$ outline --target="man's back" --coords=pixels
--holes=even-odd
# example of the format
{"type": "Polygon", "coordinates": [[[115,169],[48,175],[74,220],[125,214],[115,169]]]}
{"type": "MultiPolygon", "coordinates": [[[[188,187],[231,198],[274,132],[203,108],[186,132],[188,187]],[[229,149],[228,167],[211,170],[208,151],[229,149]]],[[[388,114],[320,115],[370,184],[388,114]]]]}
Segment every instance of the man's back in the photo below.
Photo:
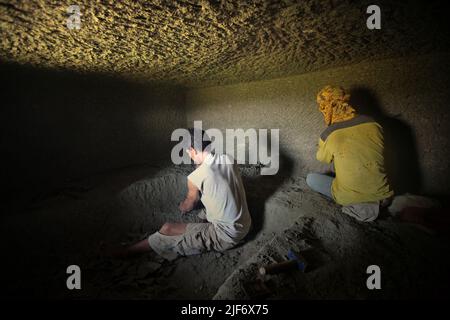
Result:
{"type": "Polygon", "coordinates": [[[216,226],[219,236],[225,240],[231,242],[236,242],[242,239],[247,233],[251,224],[251,218],[248,209],[244,187],[237,167],[233,160],[230,156],[224,154],[220,155],[209,154],[201,165],[187,177],[200,191],[202,195],[201,200],[206,210],[206,216],[207,220],[216,226]]]}
{"type": "Polygon", "coordinates": [[[326,162],[333,161],[336,173],[336,178],[333,182],[332,189],[333,196],[338,203],[344,205],[381,200],[392,195],[393,193],[389,186],[384,167],[384,144],[381,126],[372,119],[364,116],[359,116],[351,120],[338,123],[329,127],[321,136],[320,148],[318,154],[318,159],[326,162]]]}

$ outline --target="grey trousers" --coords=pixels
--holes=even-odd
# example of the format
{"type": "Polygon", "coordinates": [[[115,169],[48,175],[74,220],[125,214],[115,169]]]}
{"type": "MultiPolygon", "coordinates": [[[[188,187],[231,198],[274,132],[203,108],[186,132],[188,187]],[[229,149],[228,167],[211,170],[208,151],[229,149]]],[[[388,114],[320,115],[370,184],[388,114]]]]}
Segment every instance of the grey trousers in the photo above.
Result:
{"type": "MultiPolygon", "coordinates": [[[[208,223],[187,223],[186,230],[182,235],[172,236],[165,235],[157,232],[149,236],[148,241],[151,248],[159,255],[168,260],[173,260],[180,256],[196,255],[212,250],[221,252],[234,247],[237,243],[231,243],[226,241],[219,237],[216,231],[216,227],[211,223],[207,222],[208,223]]],[[[202,209],[199,215],[200,218],[204,219],[206,218],[202,209]]]]}

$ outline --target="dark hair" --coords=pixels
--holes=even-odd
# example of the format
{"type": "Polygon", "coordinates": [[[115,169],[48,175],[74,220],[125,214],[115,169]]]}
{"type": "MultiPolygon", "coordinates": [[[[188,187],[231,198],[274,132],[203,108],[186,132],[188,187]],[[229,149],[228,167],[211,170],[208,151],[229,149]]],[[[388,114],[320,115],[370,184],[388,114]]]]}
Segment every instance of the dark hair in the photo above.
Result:
{"type": "Polygon", "coordinates": [[[196,151],[201,152],[205,150],[208,150],[211,143],[211,141],[209,137],[204,130],[203,130],[196,128],[189,128],[188,130],[190,134],[190,143],[189,147],[193,147],[196,151]]]}

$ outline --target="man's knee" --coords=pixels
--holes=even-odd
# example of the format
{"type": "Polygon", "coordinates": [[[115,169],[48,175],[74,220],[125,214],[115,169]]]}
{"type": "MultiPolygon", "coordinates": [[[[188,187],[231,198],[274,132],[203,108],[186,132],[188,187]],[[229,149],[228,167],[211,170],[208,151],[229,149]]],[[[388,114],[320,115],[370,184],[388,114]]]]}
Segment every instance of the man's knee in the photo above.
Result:
{"type": "Polygon", "coordinates": [[[185,232],[187,224],[175,223],[170,223],[166,222],[160,229],[159,233],[169,236],[174,236],[181,235],[185,232]]]}
{"type": "Polygon", "coordinates": [[[314,173],[309,173],[306,178],[306,182],[309,187],[313,190],[322,194],[329,198],[332,198],[331,190],[331,186],[333,178],[324,174],[314,173]]]}
{"type": "Polygon", "coordinates": [[[306,182],[309,187],[313,189],[314,189],[314,188],[316,177],[317,174],[313,173],[308,173],[310,174],[307,174],[306,178],[306,182]]]}
{"type": "Polygon", "coordinates": [[[171,224],[169,223],[164,223],[160,229],[159,232],[165,235],[169,235],[171,233],[172,229],[171,224]]]}

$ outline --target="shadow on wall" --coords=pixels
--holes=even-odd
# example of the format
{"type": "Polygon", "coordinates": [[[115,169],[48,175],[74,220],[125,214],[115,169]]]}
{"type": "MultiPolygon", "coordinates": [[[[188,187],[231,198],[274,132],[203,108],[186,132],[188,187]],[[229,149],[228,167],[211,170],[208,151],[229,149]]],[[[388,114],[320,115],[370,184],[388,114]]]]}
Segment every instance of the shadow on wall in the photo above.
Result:
{"type": "Polygon", "coordinates": [[[413,131],[410,125],[402,119],[400,119],[401,115],[388,116],[384,111],[375,92],[368,88],[362,87],[355,87],[350,90],[351,97],[350,104],[355,107],[358,113],[373,117],[383,128],[385,144],[385,165],[389,181],[396,194],[401,194],[406,192],[415,193],[420,193],[422,182],[421,172],[418,157],[417,146],[413,131]]]}
{"type": "Polygon", "coordinates": [[[252,228],[247,236],[246,241],[254,239],[263,228],[264,226],[265,205],[268,200],[278,189],[284,182],[292,176],[294,165],[294,161],[289,157],[286,154],[283,150],[282,146],[280,146],[279,155],[280,156],[279,169],[278,173],[274,175],[258,175],[257,177],[247,178],[243,178],[243,182],[245,187],[249,211],[252,219],[252,228]]]}
{"type": "Polygon", "coordinates": [[[9,200],[11,205],[26,201],[36,195],[60,186],[68,181],[116,168],[159,160],[170,160],[170,137],[173,129],[184,126],[185,120],[184,110],[177,108],[183,104],[183,95],[179,88],[147,85],[116,78],[102,74],[81,74],[69,71],[57,71],[13,64],[1,63],[0,68],[0,76],[2,91],[2,101],[1,116],[2,122],[1,135],[2,161],[4,170],[2,180],[2,195],[9,200]]]}

